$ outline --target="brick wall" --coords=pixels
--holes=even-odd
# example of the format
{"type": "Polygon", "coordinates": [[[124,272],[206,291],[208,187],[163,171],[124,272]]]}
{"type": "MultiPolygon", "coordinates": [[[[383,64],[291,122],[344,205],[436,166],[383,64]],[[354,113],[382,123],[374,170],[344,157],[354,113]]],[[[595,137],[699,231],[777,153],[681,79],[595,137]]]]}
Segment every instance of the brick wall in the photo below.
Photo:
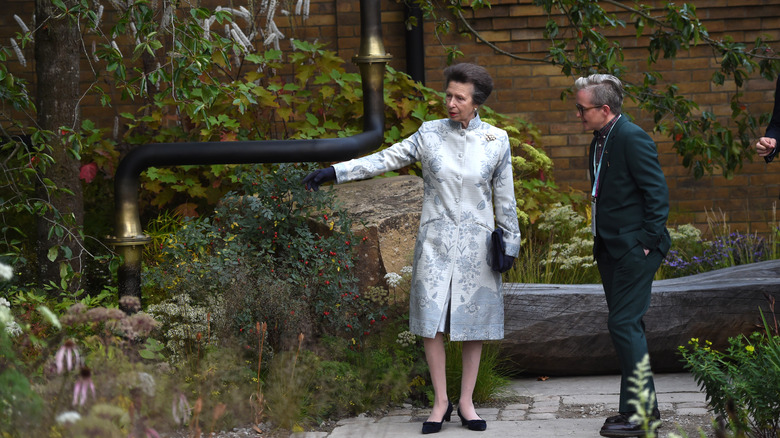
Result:
{"type": "MultiPolygon", "coordinates": [[[[444,37],[445,44],[456,44],[465,55],[464,61],[477,63],[486,67],[494,77],[496,89],[486,104],[501,112],[526,119],[536,125],[542,132],[541,146],[554,161],[556,182],[564,188],[588,189],[586,157],[591,134],[582,132],[571,100],[560,100],[561,93],[574,82],[560,73],[559,69],[537,61],[512,59],[495,53],[484,44],[453,35],[444,37]]],[[[759,158],[748,164],[730,181],[717,174],[696,180],[686,170],[666,139],[656,135],[662,164],[669,184],[672,210],[670,222],[706,225],[707,215],[726,218],[733,230],[765,231],[773,219],[773,206],[780,196],[780,162],[767,165],[759,158]]],[[[541,37],[547,18],[531,0],[491,0],[492,8],[480,10],[466,16],[472,26],[489,40],[496,42],[501,49],[525,58],[540,59],[547,53],[548,42],[541,37]]],[[[773,0],[710,0],[698,3],[697,14],[715,39],[728,33],[737,41],[749,44],[761,35],[776,42],[780,39],[780,3],[773,0]]],[[[309,19],[303,23],[298,16],[286,25],[286,18],[276,21],[287,37],[314,39],[326,42],[348,63],[357,53],[360,41],[359,0],[311,0],[309,19]]],[[[659,63],[665,79],[678,85],[681,93],[698,101],[703,111],[711,111],[721,118],[730,115],[729,102],[734,90],[733,84],[717,87],[708,82],[718,63],[707,46],[703,45],[686,52],[680,52],[677,59],[659,63]]],[[[384,47],[392,57],[390,66],[406,72],[404,7],[395,0],[381,1],[384,47]]],[[[426,85],[442,90],[441,70],[446,66],[446,54],[433,33],[434,24],[426,21],[423,41],[426,85]]],[[[629,79],[635,79],[646,67],[647,37],[637,38],[629,25],[623,32],[608,31],[607,35],[618,40],[625,51],[625,63],[629,68],[629,79]]],[[[743,101],[751,111],[768,112],[772,107],[774,84],[756,76],[745,88],[743,101]]],[[[5,14],[0,14],[0,38],[5,42],[20,29],[12,17],[16,12],[29,23],[33,5],[27,0],[5,0],[5,14]]],[[[641,126],[650,131],[653,121],[627,101],[625,111],[641,126]]],[[[101,112],[95,102],[85,102],[84,115],[94,116],[101,112]]],[[[31,80],[32,48],[26,48],[28,65],[24,76],[31,80]]],[[[224,2],[204,2],[203,6],[214,6],[224,2]]],[[[619,12],[620,17],[628,21],[628,14],[619,12]]]]}
{"type": "MultiPolygon", "coordinates": [[[[486,66],[494,78],[497,89],[486,104],[501,112],[523,118],[535,124],[542,132],[541,146],[554,161],[556,182],[563,187],[588,190],[587,165],[587,148],[592,134],[582,132],[571,100],[561,100],[560,95],[575,80],[561,74],[558,68],[541,63],[499,55],[482,43],[449,36],[444,42],[458,45],[466,60],[486,66]]],[[[733,230],[766,231],[773,221],[773,207],[780,197],[780,161],[767,165],[760,157],[749,163],[732,179],[728,180],[718,174],[697,180],[681,164],[682,160],[672,149],[671,142],[659,135],[653,135],[658,144],[661,162],[670,188],[671,224],[696,223],[706,229],[707,217],[726,220],[733,230]]],[[[501,49],[524,58],[541,59],[547,52],[548,42],[542,38],[547,15],[530,0],[493,0],[491,9],[482,9],[467,17],[471,26],[501,49]]],[[[759,35],[774,42],[776,50],[780,51],[780,3],[770,0],[715,0],[697,3],[697,14],[714,39],[729,35],[736,41],[750,45],[759,35]]],[[[659,62],[659,68],[666,80],[679,86],[680,93],[697,101],[701,111],[710,111],[724,120],[731,114],[730,101],[735,89],[732,82],[718,88],[708,80],[719,65],[707,45],[701,45],[689,51],[681,51],[676,60],[659,62]]],[[[634,29],[628,25],[624,31],[605,31],[609,37],[618,40],[623,48],[630,80],[636,80],[646,68],[648,37],[636,38],[634,29]]],[[[444,51],[433,36],[433,24],[426,23],[425,41],[426,85],[440,90],[443,86],[440,72],[447,65],[444,51]]],[[[771,112],[775,84],[755,75],[743,90],[742,102],[755,112],[771,112]]],[[[636,109],[636,105],[627,99],[625,111],[641,126],[650,132],[653,126],[652,119],[636,109]]],[[[628,23],[629,15],[603,4],[628,23]]],[[[391,53],[399,63],[403,63],[403,52],[391,53]]],[[[657,8],[653,13],[658,16],[663,12],[657,8]]],[[[763,135],[764,126],[755,135],[763,135]]]]}

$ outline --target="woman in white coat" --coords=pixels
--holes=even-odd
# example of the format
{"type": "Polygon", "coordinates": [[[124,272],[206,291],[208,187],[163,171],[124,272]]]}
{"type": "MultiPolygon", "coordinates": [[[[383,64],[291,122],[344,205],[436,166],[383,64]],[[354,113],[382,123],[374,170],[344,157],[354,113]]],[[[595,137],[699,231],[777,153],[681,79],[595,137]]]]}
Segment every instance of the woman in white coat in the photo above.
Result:
{"type": "Polygon", "coordinates": [[[448,333],[451,341],[462,341],[463,370],[458,410],[462,425],[472,430],[486,430],[486,424],[475,411],[472,397],[478,371],[483,341],[503,339],[504,318],[501,273],[510,268],[520,249],[520,232],[517,219],[510,146],[507,133],[480,120],[478,110],[492,91],[492,79],[485,69],[474,64],[460,63],[444,69],[448,118],[424,123],[414,135],[382,151],[312,172],[303,181],[308,189],[317,190],[322,183],[334,180],[339,183],[372,177],[420,161],[423,173],[424,189],[422,212],[414,253],[410,303],[410,331],[424,338],[424,347],[435,395],[434,406],[422,429],[423,434],[440,432],[443,421],[450,421],[452,406],[446,392],[444,333],[448,333]],[[494,255],[492,239],[505,250],[494,255]],[[503,235],[492,232],[500,228],[503,235]]]}

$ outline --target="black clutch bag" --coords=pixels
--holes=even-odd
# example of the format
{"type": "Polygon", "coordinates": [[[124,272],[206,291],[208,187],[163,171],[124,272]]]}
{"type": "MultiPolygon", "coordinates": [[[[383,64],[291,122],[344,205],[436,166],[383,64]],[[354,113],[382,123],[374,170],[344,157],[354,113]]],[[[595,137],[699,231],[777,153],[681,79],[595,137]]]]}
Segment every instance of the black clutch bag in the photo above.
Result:
{"type": "Polygon", "coordinates": [[[492,232],[491,239],[491,250],[492,254],[491,261],[491,268],[495,271],[502,272],[502,262],[505,256],[505,247],[503,239],[503,229],[497,228],[492,232]]]}

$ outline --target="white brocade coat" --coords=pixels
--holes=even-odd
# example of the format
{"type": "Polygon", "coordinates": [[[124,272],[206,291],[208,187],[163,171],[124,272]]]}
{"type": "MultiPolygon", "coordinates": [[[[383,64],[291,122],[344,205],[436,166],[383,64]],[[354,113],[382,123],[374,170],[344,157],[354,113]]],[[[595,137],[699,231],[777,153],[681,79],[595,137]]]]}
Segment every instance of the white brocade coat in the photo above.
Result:
{"type": "Polygon", "coordinates": [[[504,229],[505,254],[516,257],[521,246],[514,194],[510,146],[506,132],[481,121],[477,115],[464,130],[460,124],[447,119],[425,122],[416,133],[401,142],[374,154],[334,165],[338,183],[372,177],[419,161],[422,165],[424,188],[421,218],[414,253],[410,295],[410,329],[412,333],[429,338],[434,337],[445,312],[449,311],[450,340],[457,341],[502,339],[504,334],[504,313],[501,275],[490,268],[491,232],[498,226],[504,229]],[[451,286],[452,295],[449,309],[444,307],[451,286]]]}

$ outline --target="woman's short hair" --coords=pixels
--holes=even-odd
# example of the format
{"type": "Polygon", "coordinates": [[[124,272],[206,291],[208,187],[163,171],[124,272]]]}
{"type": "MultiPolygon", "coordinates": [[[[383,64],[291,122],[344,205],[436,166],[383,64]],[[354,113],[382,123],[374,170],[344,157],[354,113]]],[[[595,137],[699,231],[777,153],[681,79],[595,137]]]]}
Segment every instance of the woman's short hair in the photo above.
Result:
{"type": "Polygon", "coordinates": [[[472,98],[475,104],[480,105],[484,103],[492,91],[493,87],[493,81],[486,69],[478,65],[469,63],[459,63],[448,67],[444,70],[445,82],[445,90],[451,81],[462,83],[469,83],[474,85],[474,92],[472,98]]]}
{"type": "Polygon", "coordinates": [[[575,82],[575,90],[581,90],[585,89],[590,91],[592,98],[591,105],[608,105],[612,113],[617,115],[622,113],[623,91],[623,87],[621,82],[617,77],[607,74],[593,74],[587,77],[580,77],[575,82]]]}

